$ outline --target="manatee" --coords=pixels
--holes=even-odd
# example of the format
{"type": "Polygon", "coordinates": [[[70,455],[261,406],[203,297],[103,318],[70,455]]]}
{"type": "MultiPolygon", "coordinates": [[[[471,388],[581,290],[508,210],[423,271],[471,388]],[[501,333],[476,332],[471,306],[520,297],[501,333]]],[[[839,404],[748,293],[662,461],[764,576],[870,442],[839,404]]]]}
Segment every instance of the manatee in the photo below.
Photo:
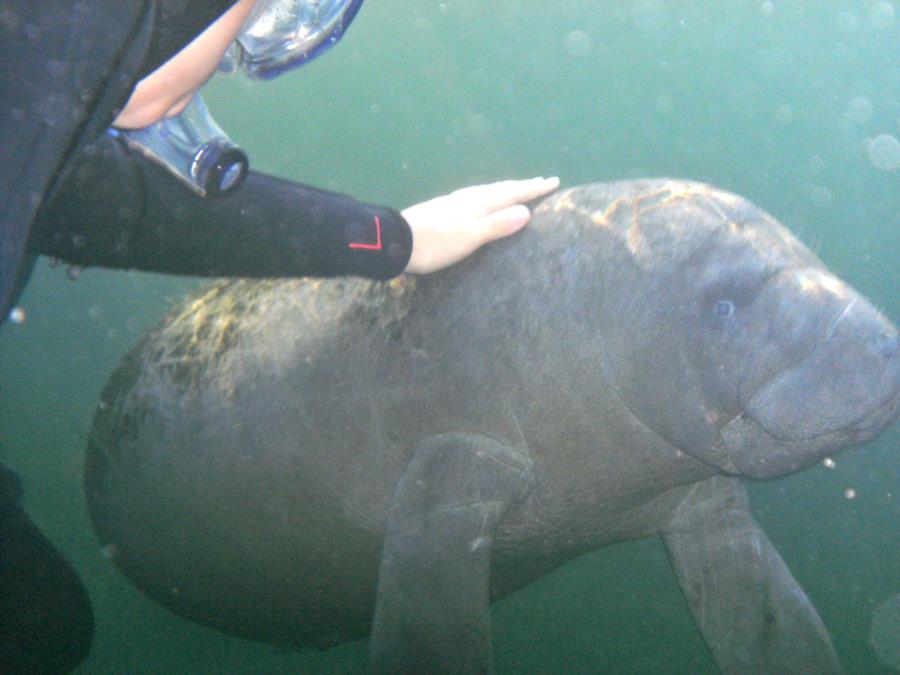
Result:
{"type": "Polygon", "coordinates": [[[282,645],[323,647],[369,635],[369,665],[374,672],[484,672],[492,668],[489,603],[526,585],[574,557],[618,541],[661,536],[687,603],[715,661],[725,673],[833,673],[841,669],[825,625],[752,515],[744,482],[783,476],[872,438],[898,417],[900,362],[896,327],[824,265],[774,218],[739,196],[700,183],[657,179],[586,185],[554,194],[536,206],[530,227],[439,274],[380,282],[351,278],[320,280],[237,280],[214,285],[175,309],[124,358],[103,393],[88,442],[85,492],[96,533],[120,570],[145,594],[182,616],[235,635],[282,645]]]}

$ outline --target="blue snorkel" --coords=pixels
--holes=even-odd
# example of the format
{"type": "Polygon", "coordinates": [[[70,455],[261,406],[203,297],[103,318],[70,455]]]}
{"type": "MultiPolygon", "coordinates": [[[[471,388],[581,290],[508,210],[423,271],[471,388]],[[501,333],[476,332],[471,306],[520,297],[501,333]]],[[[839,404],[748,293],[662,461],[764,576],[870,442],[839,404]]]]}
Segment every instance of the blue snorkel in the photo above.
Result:
{"type": "MultiPolygon", "coordinates": [[[[223,57],[218,68],[219,72],[232,73],[239,71],[255,80],[268,80],[311,61],[338,42],[358,12],[363,0],[257,0],[236,38],[223,57]]],[[[240,187],[249,171],[249,162],[246,154],[232,141],[211,116],[200,94],[196,92],[188,104],[179,114],[161,120],[145,128],[124,130],[109,128],[108,133],[165,167],[190,188],[203,197],[226,194],[240,187]]]]}

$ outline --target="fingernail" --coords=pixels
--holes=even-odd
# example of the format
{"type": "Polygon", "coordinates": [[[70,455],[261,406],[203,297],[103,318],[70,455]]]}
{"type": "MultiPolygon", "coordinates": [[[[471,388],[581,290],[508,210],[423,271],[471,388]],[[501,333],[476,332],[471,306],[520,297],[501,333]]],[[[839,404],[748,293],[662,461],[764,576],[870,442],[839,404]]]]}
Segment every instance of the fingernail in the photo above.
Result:
{"type": "Polygon", "coordinates": [[[551,184],[555,187],[559,185],[560,181],[559,177],[557,176],[556,176],[544,179],[545,181],[546,182],[551,184]]]}

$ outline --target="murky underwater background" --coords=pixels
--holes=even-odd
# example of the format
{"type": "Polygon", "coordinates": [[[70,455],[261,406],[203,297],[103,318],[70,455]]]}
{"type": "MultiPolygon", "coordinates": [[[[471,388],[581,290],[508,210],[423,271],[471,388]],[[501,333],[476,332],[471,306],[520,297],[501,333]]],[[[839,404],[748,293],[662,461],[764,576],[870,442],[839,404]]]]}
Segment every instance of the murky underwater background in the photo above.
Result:
{"type": "MultiPolygon", "coordinates": [[[[750,198],[797,232],[834,271],[870,298],[897,323],[900,316],[900,3],[883,1],[819,0],[609,0],[369,0],[340,46],[316,62],[269,85],[217,79],[207,90],[207,103],[219,121],[248,152],[255,168],[399,208],[465,185],[502,178],[560,174],[564,185],[662,174],[708,181],[750,198]]],[[[28,321],[0,330],[0,452],[24,479],[28,512],[77,568],[91,594],[98,624],[94,646],[82,673],[363,672],[364,641],[325,652],[290,652],[225,636],[178,619],[139,594],[103,557],[88,522],[80,488],[84,441],[100,391],[119,358],[196,280],[90,269],[72,283],[64,270],[41,263],[22,301],[28,321]]],[[[877,659],[869,640],[872,613],[900,589],[900,427],[896,424],[875,443],[837,455],[834,468],[818,466],[785,479],[750,486],[756,516],[816,605],[849,673],[887,673],[891,654],[900,655],[900,602],[877,637],[883,660],[877,659]]],[[[610,547],[577,560],[492,607],[497,673],[712,673],[716,670],[692,621],[659,541],[649,540],[610,547]]]]}

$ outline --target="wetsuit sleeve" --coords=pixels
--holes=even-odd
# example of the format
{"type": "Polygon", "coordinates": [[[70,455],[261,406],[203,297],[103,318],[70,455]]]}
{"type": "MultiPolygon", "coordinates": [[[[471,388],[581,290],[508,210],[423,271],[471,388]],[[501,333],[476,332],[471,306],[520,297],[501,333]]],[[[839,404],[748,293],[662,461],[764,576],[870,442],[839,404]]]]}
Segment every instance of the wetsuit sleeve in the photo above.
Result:
{"type": "Polygon", "coordinates": [[[389,208],[360,203],[350,197],[251,172],[243,186],[230,195],[203,198],[192,191],[164,169],[105,133],[77,157],[69,177],[37,218],[29,243],[30,252],[56,257],[77,265],[135,269],[184,275],[261,277],[357,275],[377,279],[389,278],[403,272],[411,254],[412,238],[409,226],[399,213],[389,208]]]}

